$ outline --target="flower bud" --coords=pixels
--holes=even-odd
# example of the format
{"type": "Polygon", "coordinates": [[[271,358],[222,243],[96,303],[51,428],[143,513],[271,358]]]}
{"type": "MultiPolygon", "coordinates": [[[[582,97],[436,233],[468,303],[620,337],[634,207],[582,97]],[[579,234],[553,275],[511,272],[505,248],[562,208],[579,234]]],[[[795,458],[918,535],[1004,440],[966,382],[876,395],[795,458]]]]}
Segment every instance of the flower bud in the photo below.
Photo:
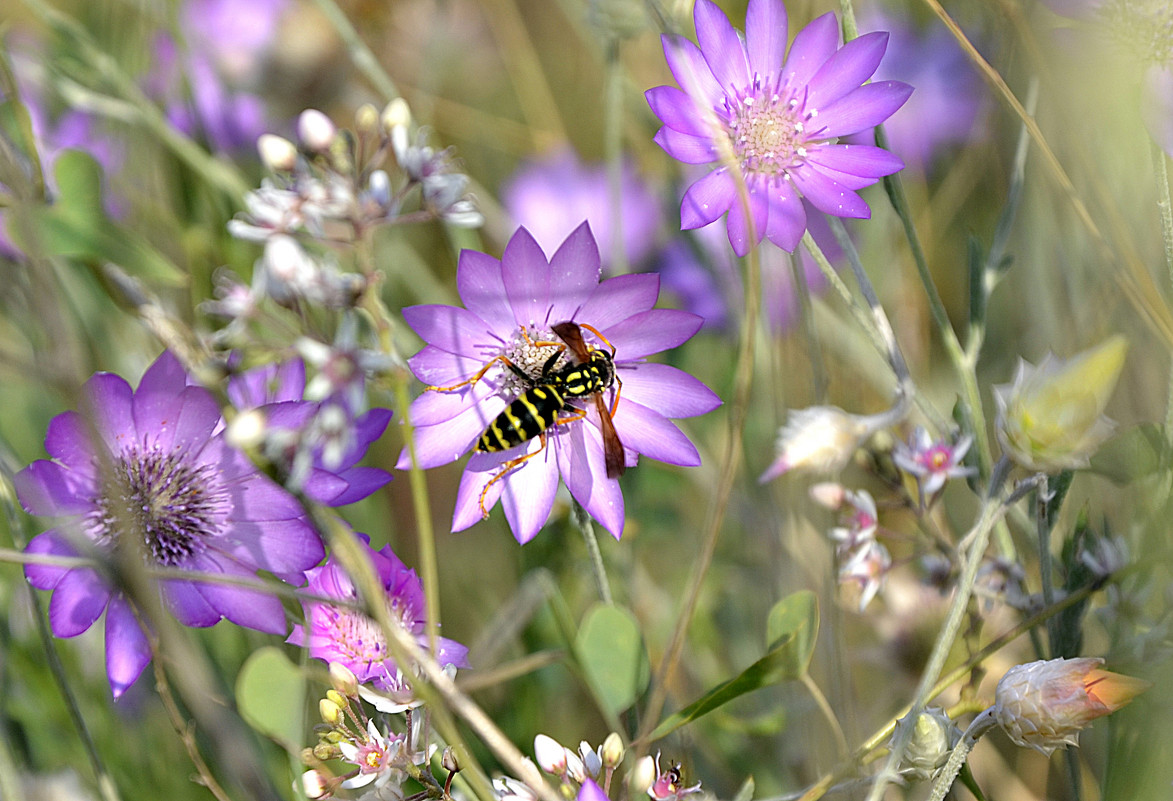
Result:
{"type": "Polygon", "coordinates": [[[308,150],[319,153],[328,151],[336,135],[336,128],[328,116],[316,109],[306,109],[299,115],[297,126],[298,136],[301,142],[308,150]]]}
{"type": "Polygon", "coordinates": [[[345,697],[336,690],[332,689],[327,691],[326,695],[326,699],[343,709],[347,707],[348,703],[345,697]]]}
{"type": "Polygon", "coordinates": [[[1105,660],[1098,658],[1056,659],[1014,666],[1001,678],[995,692],[994,718],[1014,743],[1049,755],[1057,748],[1078,744],[1078,733],[1095,719],[1110,714],[1128,703],[1151,685],[1143,680],[1109,672],[1100,668],[1105,660]]]}
{"type": "Polygon", "coordinates": [[[881,414],[866,416],[852,415],[837,407],[823,406],[791,411],[786,424],[780,431],[777,439],[775,460],[759,480],[761,484],[793,469],[807,469],[824,473],[835,473],[844,467],[864,440],[883,427],[897,422],[904,413],[904,404],[898,405],[881,414]]]}
{"type": "Polygon", "coordinates": [[[373,104],[368,103],[364,103],[356,110],[355,119],[355,126],[357,131],[361,133],[373,133],[380,124],[380,114],[373,104]]]}
{"type": "Polygon", "coordinates": [[[600,750],[600,755],[604,768],[613,769],[622,763],[625,753],[625,748],[621,736],[616,732],[611,732],[605,739],[600,750]]]}
{"type": "Polygon", "coordinates": [[[234,447],[241,450],[246,450],[257,447],[264,441],[267,430],[267,421],[265,413],[259,409],[249,409],[236,414],[228,424],[225,433],[226,441],[234,447]]]}
{"type": "Polygon", "coordinates": [[[296,146],[285,138],[272,134],[265,133],[258,137],[257,144],[257,150],[262,162],[268,169],[278,172],[287,172],[292,170],[296,165],[298,153],[296,146]]]}
{"type": "Polygon", "coordinates": [[[311,769],[302,774],[300,781],[300,787],[301,791],[307,798],[314,799],[321,799],[328,798],[332,793],[329,782],[326,776],[319,771],[311,769]]]}
{"type": "Polygon", "coordinates": [[[913,721],[908,717],[902,718],[897,725],[897,732],[894,736],[898,736],[901,730],[911,725],[913,729],[900,768],[902,773],[916,780],[926,780],[931,778],[936,769],[942,766],[948,758],[949,754],[960,738],[960,733],[956,726],[941,708],[931,707],[926,709],[913,721]]]}
{"type": "Polygon", "coordinates": [[[552,738],[544,734],[539,734],[535,737],[534,748],[535,757],[539,766],[546,772],[552,775],[561,776],[567,772],[567,749],[552,738]]]}
{"type": "Polygon", "coordinates": [[[355,699],[358,695],[358,682],[356,677],[347,666],[339,662],[329,662],[329,674],[333,688],[344,696],[355,699]]]}
{"type": "Polygon", "coordinates": [[[847,491],[843,485],[837,482],[821,482],[813,485],[809,488],[809,494],[812,500],[830,511],[837,511],[842,508],[846,501],[847,491]]]}
{"type": "Polygon", "coordinates": [[[657,770],[654,759],[649,755],[645,755],[636,762],[628,777],[629,791],[633,796],[645,793],[651,788],[657,777],[657,770]]]}
{"type": "Polygon", "coordinates": [[[461,769],[460,763],[455,749],[451,746],[447,746],[444,750],[442,754],[441,764],[444,769],[451,773],[458,773],[461,769]]]}
{"type": "Polygon", "coordinates": [[[343,715],[341,707],[337,704],[327,698],[319,700],[319,713],[322,720],[326,723],[332,725],[337,725],[342,721],[343,715]]]}
{"type": "Polygon", "coordinates": [[[592,779],[598,779],[602,768],[602,760],[599,752],[592,748],[586,740],[580,742],[578,753],[586,776],[592,779]]]}
{"type": "Polygon", "coordinates": [[[386,132],[390,133],[397,128],[405,129],[410,125],[412,117],[408,104],[403,98],[394,98],[384,109],[381,116],[381,124],[386,132]]]}
{"type": "Polygon", "coordinates": [[[999,441],[1013,459],[1028,469],[1050,473],[1086,466],[1090,456],[1112,432],[1115,425],[1102,414],[1113,391],[1124,363],[1128,343],[1117,334],[1094,348],[1083,352],[1068,360],[1060,360],[1049,354],[1037,368],[1021,360],[1013,384],[993,387],[998,410],[997,433],[999,441]]]}

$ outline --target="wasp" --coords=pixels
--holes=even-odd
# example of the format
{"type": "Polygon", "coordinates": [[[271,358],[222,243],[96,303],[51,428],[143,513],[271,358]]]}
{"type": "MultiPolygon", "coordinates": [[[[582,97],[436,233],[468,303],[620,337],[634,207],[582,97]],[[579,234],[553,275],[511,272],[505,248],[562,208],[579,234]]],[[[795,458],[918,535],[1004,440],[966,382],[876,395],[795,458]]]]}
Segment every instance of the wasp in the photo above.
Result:
{"type": "Polygon", "coordinates": [[[484,502],[491,485],[542,451],[546,444],[546,432],[555,426],[580,420],[586,416],[588,410],[571,405],[573,401],[592,399],[597,413],[604,447],[605,465],[608,478],[617,478],[625,472],[625,453],[612,419],[618,404],[620,383],[614,364],[614,348],[601,333],[589,325],[566,321],[550,327],[563,342],[532,342],[540,346],[557,345],[558,349],[544,362],[540,375],[532,377],[504,356],[497,356],[468,381],[451,387],[431,387],[441,391],[450,391],[479,380],[494,362],[499,361],[530,386],[504,409],[486,428],[477,441],[476,451],[494,453],[510,449],[537,437],[541,438],[541,448],[505,462],[501,469],[482,489],[480,499],[482,515],[488,517],[484,502]],[[583,327],[595,335],[609,350],[592,347],[585,342],[582,332],[583,327]],[[614,385],[616,392],[610,408],[605,402],[603,394],[614,385]],[[561,366],[556,366],[568,350],[571,358],[561,366]],[[571,414],[559,417],[569,409],[571,414]]]}

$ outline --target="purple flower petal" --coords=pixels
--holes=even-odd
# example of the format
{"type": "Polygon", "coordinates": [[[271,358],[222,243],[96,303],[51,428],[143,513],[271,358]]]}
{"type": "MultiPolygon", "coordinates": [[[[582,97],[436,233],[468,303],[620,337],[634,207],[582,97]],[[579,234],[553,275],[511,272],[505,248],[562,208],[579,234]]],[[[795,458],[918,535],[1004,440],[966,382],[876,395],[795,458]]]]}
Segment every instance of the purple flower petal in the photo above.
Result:
{"type": "Polygon", "coordinates": [[[739,198],[731,204],[727,221],[728,238],[735,253],[740,257],[746,256],[751,248],[759,243],[765,235],[767,224],[768,200],[750,184],[747,199],[752,218],[752,229],[749,223],[750,218],[745,214],[745,206],[739,198]]]}
{"type": "Polygon", "coordinates": [[[856,133],[881,123],[901,107],[912,93],[912,87],[897,81],[880,81],[867,84],[852,91],[828,107],[820,109],[819,120],[822,126],[820,135],[828,138],[856,133]]]}
{"type": "Polygon", "coordinates": [[[624,444],[651,458],[671,464],[686,466],[696,466],[701,463],[699,453],[687,437],[672,423],[661,414],[638,403],[624,399],[621,403],[614,421],[621,440],[624,444]]]}
{"type": "Polygon", "coordinates": [[[690,230],[708,225],[718,219],[737,202],[736,183],[726,168],[722,167],[708,173],[692,184],[686,192],[681,205],[681,230],[690,230]]]}
{"type": "Polygon", "coordinates": [[[877,178],[892,174],[902,169],[904,165],[900,158],[881,148],[864,145],[824,145],[814,150],[808,157],[808,162],[819,167],[825,173],[833,172],[869,179],[866,183],[854,188],[870,185],[877,178]]]}
{"type": "Polygon", "coordinates": [[[659,290],[659,276],[652,274],[627,274],[602,281],[595,289],[575,319],[588,322],[597,329],[604,330],[634,314],[650,310],[655,304],[659,290]]]}
{"type": "Polygon", "coordinates": [[[550,260],[549,267],[550,295],[549,322],[556,323],[572,319],[598,284],[601,272],[600,254],[588,223],[584,222],[569,235],[550,260]]]}
{"type": "Polygon", "coordinates": [[[621,537],[625,520],[625,507],[618,479],[607,478],[604,453],[600,430],[593,425],[577,427],[559,436],[556,449],[559,470],[570,493],[586,511],[617,539],[621,537]]]}
{"type": "Polygon", "coordinates": [[[301,490],[306,496],[315,501],[324,505],[342,505],[334,501],[349,489],[349,484],[343,477],[333,472],[318,468],[311,468],[308,476],[303,482],[301,490]]]}
{"type": "Polygon", "coordinates": [[[392,480],[392,475],[386,471],[378,468],[362,466],[357,466],[349,469],[339,474],[339,477],[346,481],[348,485],[346,490],[331,499],[330,505],[335,507],[349,505],[369,496],[392,480]]]}
{"type": "Polygon", "coordinates": [[[476,315],[462,308],[436,304],[408,307],[402,310],[404,320],[423,340],[436,347],[454,354],[466,353],[475,348],[491,349],[499,348],[501,343],[490,333],[487,323],[476,315]]]}
{"type": "Polygon", "coordinates": [[[488,323],[492,330],[514,326],[513,312],[506,296],[500,261],[477,251],[463,250],[460,255],[457,270],[457,287],[462,301],[468,310],[488,323]]]}
{"type": "Polygon", "coordinates": [[[616,348],[617,358],[626,361],[631,361],[678,346],[695,334],[704,321],[694,314],[676,310],[654,309],[633,316],[603,332],[616,348]]]}
{"type": "Polygon", "coordinates": [[[772,186],[769,197],[769,215],[766,234],[772,242],[788,252],[793,252],[800,242],[807,227],[808,218],[803,204],[793,189],[790,181],[782,180],[772,186]]]}
{"type": "Polygon", "coordinates": [[[720,105],[724,98],[724,92],[714,76],[703,54],[697,46],[683,37],[664,35],[662,41],[666,62],[680,88],[695,99],[698,104],[702,102],[711,109],[720,105]]]}
{"type": "Polygon", "coordinates": [[[873,31],[848,42],[825,62],[808,83],[807,106],[821,109],[830,105],[861,85],[873,75],[883,56],[888,42],[888,33],[873,31]]]}
{"type": "Polygon", "coordinates": [[[60,578],[51,597],[49,608],[50,625],[55,636],[64,638],[76,636],[87,630],[101,615],[110,600],[111,587],[92,569],[81,568],[72,570],[60,578]]]}
{"type": "Polygon", "coordinates": [[[54,417],[49,425],[45,440],[45,447],[50,456],[75,473],[89,476],[92,482],[95,477],[95,469],[94,458],[95,454],[94,435],[98,432],[76,411],[68,411],[54,417]]]}
{"type": "Polygon", "coordinates": [[[556,460],[549,448],[529,459],[499,482],[505,484],[500,499],[506,517],[519,544],[524,544],[532,539],[542,528],[550,514],[558,484],[558,472],[556,460]]]}
{"type": "Polygon", "coordinates": [[[752,73],[765,77],[778,72],[784,62],[785,50],[787,42],[788,26],[787,12],[782,0],[750,0],[747,9],[745,31],[750,69],[752,73]]]}
{"type": "Polygon", "coordinates": [[[290,576],[297,576],[309,566],[321,561],[325,554],[320,538],[315,530],[305,521],[301,519],[288,521],[234,522],[231,538],[224,540],[222,550],[238,561],[271,572],[288,581],[290,576]]]}
{"type": "Polygon", "coordinates": [[[46,460],[38,460],[20,471],[14,478],[14,485],[23,508],[31,514],[49,517],[86,514],[94,508],[93,500],[97,494],[96,477],[91,473],[83,473],[46,460]]]}
{"type": "Polygon", "coordinates": [[[826,61],[836,52],[839,40],[839,26],[834,14],[829,12],[817,18],[799,31],[792,44],[783,72],[786,81],[792,87],[803,87],[826,61]]]}
{"type": "Polygon", "coordinates": [[[105,628],[107,674],[114,698],[120,697],[141,674],[151,659],[149,643],[139,623],[128,602],[119,594],[111,599],[106,615],[105,628]]]}
{"type": "MultiPolygon", "coordinates": [[[[503,399],[495,397],[478,406],[469,408],[445,423],[416,429],[416,450],[420,468],[427,469],[454,461],[470,449],[488,425],[508,403],[503,399]]],[[[395,467],[402,470],[410,469],[410,462],[405,450],[395,467]]]]}
{"type": "MultiPolygon", "coordinates": [[[[202,584],[184,580],[166,580],[161,583],[161,590],[168,609],[179,622],[190,627],[209,627],[219,622],[223,615],[210,604],[201,591],[202,584]]],[[[194,564],[199,564],[199,560],[193,560],[193,566],[184,565],[194,569],[194,564]]]]}
{"type": "Polygon", "coordinates": [[[432,391],[424,393],[415,400],[410,408],[411,423],[418,428],[444,423],[469,409],[479,405],[497,393],[496,381],[491,380],[488,373],[485,378],[473,385],[451,392],[432,391]]]}
{"type": "Polygon", "coordinates": [[[697,0],[694,6],[694,23],[701,50],[715,78],[722,88],[728,91],[748,86],[750,79],[749,66],[746,59],[745,46],[725,15],[711,0],[697,0]]]}
{"type": "MultiPolygon", "coordinates": [[[[454,511],[452,527],[453,532],[461,531],[483,519],[480,500],[482,492],[492,482],[484,496],[484,510],[491,509],[498,501],[504,487],[504,480],[493,480],[502,465],[518,454],[515,449],[508,452],[486,453],[475,452],[469,459],[459,485],[454,511]]],[[[527,448],[540,447],[535,439],[529,443],[527,448]]]]}
{"type": "Polygon", "coordinates": [[[707,164],[716,161],[719,157],[717,149],[711,138],[694,136],[682,133],[664,125],[654,136],[654,141],[664,149],[670,156],[686,164],[707,164]]]}
{"type": "Polygon", "coordinates": [[[721,405],[721,399],[698,379],[673,366],[656,363],[645,363],[625,367],[622,374],[621,409],[625,401],[630,400],[659,411],[663,416],[674,418],[691,417],[709,412],[721,405]]]}
{"type": "MultiPolygon", "coordinates": [[[[205,582],[196,585],[196,589],[218,614],[236,624],[267,633],[284,635],[288,630],[284,609],[280,600],[274,594],[221,583],[205,582]]],[[[254,578],[252,572],[234,562],[219,555],[208,553],[194,563],[193,568],[203,572],[217,572],[228,576],[240,578],[254,578]]]]}
{"type": "Polygon", "coordinates": [[[825,213],[841,217],[850,217],[866,219],[870,216],[870,209],[859,195],[809,167],[805,167],[792,171],[795,184],[805,197],[816,208],[825,213]]]}
{"type": "Polygon", "coordinates": [[[248,477],[234,482],[226,488],[232,500],[232,508],[227,518],[231,521],[282,521],[300,518],[305,512],[294,496],[263,474],[256,473],[248,477]]]}
{"type": "Polygon", "coordinates": [[[483,361],[475,357],[449,352],[428,344],[408,360],[409,366],[416,377],[422,382],[431,386],[449,386],[460,383],[474,375],[484,365],[483,361]]]}
{"type": "MultiPolygon", "coordinates": [[[[519,228],[507,245],[502,257],[503,277],[506,292],[516,323],[525,326],[544,325],[551,321],[547,320],[549,304],[550,282],[549,264],[545,255],[530,233],[525,228],[519,228]]],[[[468,348],[464,345],[453,352],[467,352],[468,348]]]]}
{"type": "Polygon", "coordinates": [[[704,139],[712,135],[701,109],[697,106],[692,97],[677,87],[669,86],[658,86],[646,91],[645,96],[653,113],[667,126],[681,133],[704,139]]]}
{"type": "Polygon", "coordinates": [[[128,383],[119,376],[106,373],[97,373],[86,382],[83,392],[85,400],[83,411],[93,419],[96,430],[102,434],[107,443],[115,453],[133,443],[137,443],[137,435],[133,417],[133,393],[128,383]]]}
{"type": "MultiPolygon", "coordinates": [[[[51,529],[34,536],[25,549],[27,553],[50,556],[78,557],[78,553],[65,533],[57,529],[51,529]]],[[[31,585],[41,590],[52,590],[73,568],[59,567],[54,565],[29,563],[24,566],[25,576],[31,585]]]]}

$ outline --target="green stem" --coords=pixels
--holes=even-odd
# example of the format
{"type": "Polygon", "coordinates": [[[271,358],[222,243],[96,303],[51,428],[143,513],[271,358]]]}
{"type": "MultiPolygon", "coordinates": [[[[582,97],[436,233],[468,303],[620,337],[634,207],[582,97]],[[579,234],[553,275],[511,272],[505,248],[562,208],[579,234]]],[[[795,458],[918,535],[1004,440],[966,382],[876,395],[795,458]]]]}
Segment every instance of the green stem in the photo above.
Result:
{"type": "MultiPolygon", "coordinates": [[[[1036,495],[1036,523],[1038,539],[1040,574],[1044,604],[1048,607],[1053,606],[1055,599],[1052,571],[1052,561],[1050,543],[1051,520],[1048,513],[1049,503],[1048,481],[1046,475],[1042,475],[1039,479],[1036,495]]],[[[1040,655],[1046,658],[1055,657],[1055,640],[1053,627],[1048,624],[1048,634],[1047,653],[1040,655]]]]}
{"type": "Polygon", "coordinates": [[[582,534],[587,550],[592,570],[602,602],[608,605],[613,605],[613,598],[598,542],[597,535],[589,516],[579,503],[573,503],[572,518],[582,534]]]}
{"type": "Polygon", "coordinates": [[[929,801],[942,801],[948,792],[974,746],[977,740],[996,725],[992,707],[983,712],[975,718],[951,753],[946,763],[935,780],[929,801]]]}
{"type": "Polygon", "coordinates": [[[603,145],[608,189],[611,236],[611,252],[603,257],[609,258],[611,275],[625,274],[630,268],[626,261],[626,254],[622,232],[624,224],[623,216],[622,171],[623,70],[619,60],[619,39],[611,38],[606,45],[606,76],[605,81],[603,145]]]}
{"type": "Polygon", "coordinates": [[[394,82],[383,68],[373,53],[360,36],[346,15],[333,0],[314,0],[316,7],[322,12],[341,39],[352,61],[387,103],[400,95],[394,82]]]}
{"type": "MultiPolygon", "coordinates": [[[[1171,199],[1170,185],[1166,155],[1154,142],[1151,146],[1151,154],[1154,165],[1158,198],[1158,209],[1162,227],[1166,271],[1173,286],[1173,199],[1171,199]]],[[[1173,364],[1171,365],[1165,413],[1166,435],[1173,442],[1173,364]]]]}

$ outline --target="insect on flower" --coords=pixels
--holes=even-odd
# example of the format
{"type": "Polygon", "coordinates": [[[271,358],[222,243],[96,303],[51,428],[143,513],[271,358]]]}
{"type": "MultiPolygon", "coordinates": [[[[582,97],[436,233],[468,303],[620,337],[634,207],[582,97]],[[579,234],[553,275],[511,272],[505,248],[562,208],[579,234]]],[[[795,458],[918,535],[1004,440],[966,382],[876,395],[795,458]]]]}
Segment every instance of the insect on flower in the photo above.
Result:
{"type": "Polygon", "coordinates": [[[553,427],[585,418],[588,410],[571,406],[572,401],[592,398],[599,418],[608,478],[618,478],[626,471],[624,450],[612,420],[617,408],[621,383],[616,374],[614,363],[614,346],[593,326],[567,321],[552,325],[551,329],[563,342],[535,341],[524,335],[531,346],[555,348],[545,361],[538,376],[532,376],[504,355],[496,356],[466,382],[446,387],[428,387],[436,391],[450,392],[475,383],[499,360],[529,387],[509,404],[488,426],[477,441],[476,451],[489,453],[500,452],[523,444],[536,437],[541,437],[541,448],[509,460],[481,491],[479,500],[482,517],[489,518],[484,499],[493,483],[541,452],[546,447],[546,431],[553,427]],[[583,327],[595,336],[608,350],[589,346],[582,335],[583,327]],[[604,399],[604,393],[612,387],[616,389],[610,407],[604,399]],[[564,417],[558,415],[569,410],[570,414],[564,417]],[[565,358],[568,350],[572,358],[565,358]]]}

